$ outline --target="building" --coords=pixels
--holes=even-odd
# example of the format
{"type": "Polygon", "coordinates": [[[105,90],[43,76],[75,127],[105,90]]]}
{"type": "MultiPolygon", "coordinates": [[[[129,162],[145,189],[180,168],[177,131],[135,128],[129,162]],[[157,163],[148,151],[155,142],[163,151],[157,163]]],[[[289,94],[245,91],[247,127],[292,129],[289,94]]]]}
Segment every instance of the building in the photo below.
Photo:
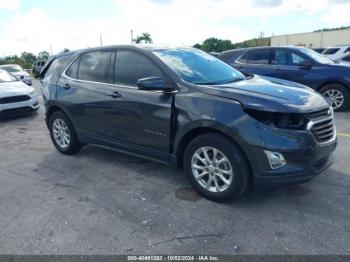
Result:
{"type": "Polygon", "coordinates": [[[350,27],[345,29],[338,29],[334,30],[324,31],[305,33],[293,34],[288,35],[272,36],[271,39],[271,46],[278,46],[293,45],[302,46],[310,48],[316,48],[333,46],[340,45],[350,45],[350,27]]]}

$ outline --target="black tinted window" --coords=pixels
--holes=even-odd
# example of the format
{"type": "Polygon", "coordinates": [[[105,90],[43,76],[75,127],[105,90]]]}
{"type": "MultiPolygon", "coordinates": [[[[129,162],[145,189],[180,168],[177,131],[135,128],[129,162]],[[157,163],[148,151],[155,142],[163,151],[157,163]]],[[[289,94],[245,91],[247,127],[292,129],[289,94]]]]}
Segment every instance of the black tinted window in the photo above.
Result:
{"type": "Polygon", "coordinates": [[[305,59],[300,56],[297,54],[289,50],[278,49],[274,51],[272,56],[271,63],[277,65],[296,66],[305,59]]]}
{"type": "Polygon", "coordinates": [[[246,53],[238,59],[238,62],[243,63],[247,63],[248,61],[248,53],[246,53]]]}
{"type": "Polygon", "coordinates": [[[79,58],[74,61],[74,62],[69,68],[66,72],[66,75],[72,78],[77,79],[78,75],[78,71],[80,60],[80,58],[79,58]]]}
{"type": "Polygon", "coordinates": [[[344,56],[343,60],[349,62],[350,62],[350,55],[349,55],[345,57],[344,56]]]}
{"type": "Polygon", "coordinates": [[[108,82],[108,70],[111,58],[112,52],[106,51],[100,51],[96,52],[93,52],[82,55],[80,59],[80,63],[78,73],[78,79],[83,80],[97,82],[108,82]]]}
{"type": "Polygon", "coordinates": [[[137,80],[144,78],[151,77],[159,77],[163,78],[162,71],[150,60],[145,56],[136,52],[132,51],[117,51],[116,57],[115,74],[115,83],[124,85],[137,86],[137,80]]]}
{"type": "Polygon", "coordinates": [[[322,54],[331,55],[335,54],[336,53],[341,49],[339,48],[329,48],[325,50],[322,54]]]}
{"type": "Polygon", "coordinates": [[[253,50],[255,51],[250,51],[248,57],[248,63],[251,64],[268,64],[269,62],[269,50],[253,50]]]}
{"type": "Polygon", "coordinates": [[[350,52],[350,47],[346,49],[344,53],[350,52]]]}

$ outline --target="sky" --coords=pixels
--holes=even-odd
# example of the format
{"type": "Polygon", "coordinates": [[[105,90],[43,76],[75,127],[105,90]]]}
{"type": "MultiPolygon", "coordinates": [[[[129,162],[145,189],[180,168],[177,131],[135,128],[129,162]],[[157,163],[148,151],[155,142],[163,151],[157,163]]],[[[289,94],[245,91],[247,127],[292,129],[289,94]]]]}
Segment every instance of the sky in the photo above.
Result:
{"type": "Polygon", "coordinates": [[[45,50],[56,54],[66,48],[73,50],[89,47],[100,46],[100,34],[104,45],[127,44],[131,42],[130,30],[134,31],[134,37],[144,32],[150,33],[155,44],[185,45],[189,46],[202,41],[209,37],[215,37],[238,42],[257,37],[263,32],[265,36],[278,35],[313,31],[319,29],[350,25],[350,0],[201,0],[45,0],[0,0],[0,56],[18,54],[25,51],[36,53],[45,50]]]}

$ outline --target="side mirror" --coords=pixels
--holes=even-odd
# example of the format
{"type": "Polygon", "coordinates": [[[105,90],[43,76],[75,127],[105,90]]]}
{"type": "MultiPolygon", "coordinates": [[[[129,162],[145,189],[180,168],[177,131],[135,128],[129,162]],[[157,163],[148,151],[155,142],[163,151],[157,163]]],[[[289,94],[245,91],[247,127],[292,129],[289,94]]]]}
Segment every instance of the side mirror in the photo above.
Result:
{"type": "Polygon", "coordinates": [[[152,91],[161,91],[168,92],[173,90],[169,85],[165,83],[165,82],[162,78],[158,77],[150,77],[146,78],[140,79],[137,81],[137,86],[139,90],[152,91]]]}
{"type": "Polygon", "coordinates": [[[299,67],[302,69],[311,69],[313,65],[311,61],[307,60],[303,60],[305,61],[301,61],[299,64],[299,67]]]}

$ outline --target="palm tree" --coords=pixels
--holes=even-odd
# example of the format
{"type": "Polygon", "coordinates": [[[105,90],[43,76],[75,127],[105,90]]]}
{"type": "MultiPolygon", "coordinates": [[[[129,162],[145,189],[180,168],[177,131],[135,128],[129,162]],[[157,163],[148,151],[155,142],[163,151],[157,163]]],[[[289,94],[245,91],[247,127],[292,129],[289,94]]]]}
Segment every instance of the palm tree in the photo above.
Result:
{"type": "Polygon", "coordinates": [[[153,41],[150,34],[148,33],[142,33],[142,35],[137,37],[135,41],[136,44],[137,42],[137,44],[142,42],[147,43],[148,43],[152,44],[153,42],[153,41]]]}

